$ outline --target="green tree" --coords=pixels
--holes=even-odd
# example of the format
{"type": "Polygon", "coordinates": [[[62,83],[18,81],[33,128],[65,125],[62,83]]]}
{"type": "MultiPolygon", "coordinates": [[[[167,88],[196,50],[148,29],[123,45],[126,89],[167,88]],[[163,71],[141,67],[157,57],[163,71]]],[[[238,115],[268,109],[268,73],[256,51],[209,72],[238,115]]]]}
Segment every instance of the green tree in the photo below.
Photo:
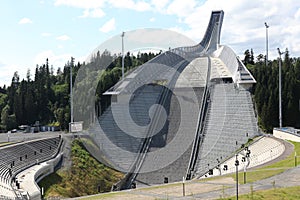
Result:
{"type": "Polygon", "coordinates": [[[3,109],[1,113],[1,122],[4,126],[6,130],[10,130],[16,128],[17,128],[16,118],[14,114],[12,115],[9,114],[9,109],[10,111],[9,105],[6,105],[3,109]]]}
{"type": "Polygon", "coordinates": [[[244,58],[243,62],[245,65],[250,64],[251,64],[251,54],[248,48],[244,53],[244,58]]]}

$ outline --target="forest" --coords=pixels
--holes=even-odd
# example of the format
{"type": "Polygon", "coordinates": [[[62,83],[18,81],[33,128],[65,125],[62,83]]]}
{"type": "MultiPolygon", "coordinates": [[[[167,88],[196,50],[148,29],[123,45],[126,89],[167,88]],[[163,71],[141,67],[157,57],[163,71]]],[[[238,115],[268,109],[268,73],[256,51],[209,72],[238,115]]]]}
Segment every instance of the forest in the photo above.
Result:
{"type": "MultiPolygon", "coordinates": [[[[5,132],[17,128],[21,125],[32,125],[38,120],[40,124],[47,125],[54,125],[58,126],[63,130],[68,130],[68,125],[70,121],[70,70],[72,67],[72,83],[73,85],[79,69],[88,69],[90,63],[75,63],[75,58],[70,58],[63,68],[58,68],[55,73],[47,58],[43,65],[37,65],[34,74],[28,69],[26,78],[21,80],[17,72],[14,73],[10,86],[6,86],[0,87],[0,132],[5,132]]],[[[267,66],[263,55],[261,54],[255,57],[252,49],[245,51],[243,61],[255,78],[257,82],[252,89],[253,98],[258,116],[258,122],[261,129],[266,132],[271,132],[274,127],[279,127],[278,110],[278,79],[278,60],[269,60],[267,66]]],[[[300,127],[300,58],[290,58],[288,50],[282,60],[282,98],[283,120],[283,126],[300,127]]],[[[98,86],[96,93],[96,100],[95,105],[100,105],[100,111],[97,112],[98,116],[108,106],[110,100],[102,94],[118,82],[121,76],[121,61],[122,59],[120,55],[112,55],[107,50],[102,53],[98,52],[91,58],[91,62],[96,66],[101,65],[101,61],[105,59],[112,62],[107,68],[97,75],[98,86]]],[[[129,52],[125,56],[124,60],[125,66],[125,73],[155,57],[158,54],[150,53],[139,53],[135,56],[129,52]]]]}
{"type": "MultiPolygon", "coordinates": [[[[263,55],[261,54],[256,57],[256,61],[254,60],[253,49],[244,51],[245,57],[243,61],[255,78],[257,82],[254,86],[252,92],[254,99],[257,115],[258,113],[258,122],[261,129],[265,132],[271,133],[274,127],[279,127],[279,59],[275,60],[269,61],[267,66],[263,55]]],[[[285,53],[282,59],[282,74],[281,78],[282,82],[282,122],[283,127],[290,126],[300,128],[300,58],[290,58],[288,48],[285,53]]]]}
{"type": "MultiPolygon", "coordinates": [[[[80,68],[89,68],[90,63],[74,63],[75,58],[70,58],[63,68],[64,69],[58,68],[55,74],[47,58],[45,64],[35,66],[36,67],[33,79],[30,70],[28,70],[26,78],[21,80],[17,72],[15,72],[12,78],[11,85],[7,87],[6,86],[0,87],[0,132],[6,132],[13,129],[18,129],[18,126],[23,125],[32,125],[38,122],[43,125],[52,125],[59,126],[63,130],[68,130],[70,119],[70,70],[72,67],[72,84],[74,84],[77,73],[80,68]]],[[[111,55],[109,51],[104,51],[101,55],[99,51],[91,58],[91,63],[99,64],[103,58],[111,60],[111,62],[107,69],[100,74],[97,90],[97,101],[101,101],[101,104],[107,105],[108,98],[102,98],[102,93],[104,92],[117,83],[121,76],[121,65],[122,59],[120,55],[111,55]]],[[[150,53],[139,53],[135,56],[129,52],[124,57],[124,67],[126,72],[146,62],[156,56],[158,54],[150,53]]],[[[96,102],[97,106],[100,102],[96,102]]],[[[105,105],[101,108],[105,109],[105,105]]]]}

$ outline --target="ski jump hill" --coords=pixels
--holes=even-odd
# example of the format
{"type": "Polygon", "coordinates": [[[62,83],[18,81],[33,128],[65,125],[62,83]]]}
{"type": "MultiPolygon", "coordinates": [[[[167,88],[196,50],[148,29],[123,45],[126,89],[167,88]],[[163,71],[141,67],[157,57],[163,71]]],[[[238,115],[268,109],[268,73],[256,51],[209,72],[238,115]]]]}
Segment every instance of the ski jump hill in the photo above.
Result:
{"type": "Polygon", "coordinates": [[[224,14],[224,11],[212,11],[209,23],[202,41],[194,46],[174,48],[162,53],[125,76],[123,80],[104,93],[111,98],[111,104],[102,115],[98,117],[99,128],[91,128],[84,141],[86,147],[98,160],[107,165],[126,173],[125,179],[114,186],[114,190],[130,188],[134,185],[149,185],[180,181],[184,179],[190,179],[203,176],[231,156],[252,138],[259,134],[253,102],[249,91],[256,81],[232,49],[225,45],[220,45],[220,37],[224,14]]]}

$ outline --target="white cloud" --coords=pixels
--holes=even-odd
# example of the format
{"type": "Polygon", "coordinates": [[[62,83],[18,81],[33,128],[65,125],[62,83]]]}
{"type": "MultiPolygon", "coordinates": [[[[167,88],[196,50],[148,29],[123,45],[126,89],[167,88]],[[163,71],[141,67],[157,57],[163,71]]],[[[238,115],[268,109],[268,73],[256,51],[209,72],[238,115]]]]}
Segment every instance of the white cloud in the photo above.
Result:
{"type": "Polygon", "coordinates": [[[63,6],[61,5],[67,6],[81,8],[88,9],[93,8],[93,9],[102,7],[104,4],[105,0],[73,0],[55,0],[54,5],[57,6],[63,6]]]}
{"type": "MultiPolygon", "coordinates": [[[[21,80],[26,77],[27,70],[29,70],[23,65],[11,64],[1,63],[0,61],[0,67],[1,71],[0,76],[0,86],[5,86],[3,85],[9,86],[11,83],[12,78],[15,72],[17,71],[19,76],[20,76],[20,80],[21,80]]],[[[31,71],[32,73],[32,70],[31,71]]]]}
{"type": "Polygon", "coordinates": [[[294,16],[296,20],[297,19],[300,19],[300,8],[298,8],[298,9],[294,16]]]}
{"type": "Polygon", "coordinates": [[[151,10],[151,8],[150,4],[143,1],[139,1],[135,3],[134,7],[130,8],[138,11],[147,11],[151,10]]]}
{"type": "Polygon", "coordinates": [[[79,16],[79,18],[85,18],[89,17],[94,18],[100,18],[104,16],[105,16],[105,14],[103,10],[99,8],[95,9],[92,9],[90,12],[90,9],[85,9],[82,16],[79,16]]]}
{"type": "Polygon", "coordinates": [[[0,85],[1,87],[5,85],[7,86],[10,85],[11,81],[14,71],[13,71],[16,67],[17,66],[8,65],[1,63],[0,64],[0,68],[2,73],[0,73],[0,85]],[[3,73],[4,72],[6,73],[3,73]]]}
{"type": "Polygon", "coordinates": [[[22,18],[19,22],[19,24],[29,24],[33,23],[32,20],[31,20],[28,18],[22,18]]]}
{"type": "Polygon", "coordinates": [[[150,22],[154,22],[156,19],[153,17],[149,19],[150,22]]]}
{"type": "Polygon", "coordinates": [[[186,1],[178,0],[174,0],[168,7],[167,9],[167,13],[170,14],[174,14],[179,16],[180,17],[188,16],[194,9],[195,8],[196,2],[195,0],[184,0],[186,1]]]}
{"type": "Polygon", "coordinates": [[[66,6],[79,8],[84,9],[83,14],[78,18],[85,18],[89,17],[94,18],[100,18],[104,16],[105,16],[105,13],[102,9],[104,5],[106,0],[84,0],[86,1],[78,0],[55,0],[54,5],[57,6],[66,6]]]}
{"type": "Polygon", "coordinates": [[[58,40],[65,41],[72,39],[68,36],[66,35],[62,35],[55,38],[58,40]]]}
{"type": "Polygon", "coordinates": [[[27,65],[21,64],[16,64],[11,61],[10,64],[4,63],[0,61],[0,86],[6,85],[7,86],[11,84],[11,81],[15,71],[17,71],[20,77],[20,81],[21,80],[27,77],[26,76],[28,69],[30,69],[32,75],[34,75],[34,73],[36,65],[40,65],[45,64],[47,57],[49,60],[49,64],[54,66],[54,72],[59,67],[63,68],[66,63],[70,60],[71,56],[75,57],[76,58],[76,62],[80,61],[81,63],[84,59],[81,57],[77,57],[69,53],[59,54],[54,53],[52,50],[46,50],[39,53],[34,57],[33,62],[33,63],[27,65]]]}
{"type": "Polygon", "coordinates": [[[155,10],[160,11],[164,10],[167,5],[169,1],[170,0],[151,0],[151,4],[154,6],[155,10]]]}
{"type": "Polygon", "coordinates": [[[256,1],[238,0],[229,0],[225,1],[213,0],[208,0],[201,4],[193,0],[184,1],[176,0],[163,8],[162,13],[166,13],[177,17],[179,22],[172,30],[178,30],[186,35],[199,42],[202,38],[209,22],[211,11],[216,10],[224,10],[225,14],[222,28],[221,39],[221,43],[231,46],[237,54],[243,56],[243,52],[247,49],[253,48],[256,55],[261,54],[259,53],[265,54],[265,29],[264,22],[266,21],[270,25],[269,32],[269,54],[270,59],[275,59],[277,46],[283,49],[287,47],[290,51],[290,55],[299,56],[300,54],[300,39],[297,38],[300,34],[300,26],[298,26],[300,17],[300,1],[286,0],[287,1],[275,0],[260,0],[256,1]]]}
{"type": "MultiPolygon", "coordinates": [[[[162,20],[164,15],[170,15],[177,18],[177,24],[170,25],[171,29],[176,29],[190,37],[194,40],[200,41],[204,35],[210,16],[212,10],[224,10],[225,14],[222,30],[221,39],[221,43],[231,46],[237,54],[242,55],[246,49],[253,48],[255,54],[265,53],[265,31],[264,22],[266,21],[270,25],[269,32],[269,50],[270,60],[272,55],[276,56],[276,51],[277,47],[284,49],[289,48],[291,55],[300,56],[300,42],[298,38],[300,34],[299,28],[300,10],[300,1],[290,0],[259,0],[255,1],[241,0],[228,0],[224,1],[216,0],[160,0],[88,0],[84,1],[80,0],[55,0],[55,6],[61,5],[75,7],[83,9],[83,15],[80,17],[103,17],[105,13],[103,11],[105,7],[109,6],[113,8],[128,9],[138,11],[151,11],[156,14],[158,11],[161,16],[156,16],[156,21],[161,17],[162,20]]],[[[110,29],[115,29],[115,20],[111,20],[98,30],[108,33],[110,29]]],[[[150,23],[154,19],[149,19],[150,23]]],[[[170,27],[161,27],[165,29],[170,27]]]]}
{"type": "Polygon", "coordinates": [[[62,67],[63,67],[68,60],[70,60],[70,59],[72,55],[70,53],[60,54],[62,55],[57,55],[51,50],[46,50],[37,54],[34,59],[34,63],[40,65],[41,65],[46,62],[47,57],[51,66],[52,64],[55,68],[62,67]]]}
{"type": "MultiPolygon", "coordinates": [[[[82,1],[84,0],[55,0],[54,5],[57,6],[67,6],[80,8],[85,9],[96,9],[99,13],[98,9],[103,8],[107,2],[111,5],[116,8],[123,8],[130,9],[138,11],[146,11],[151,10],[151,4],[145,1],[123,0],[88,0],[82,1]]],[[[81,16],[85,16],[87,15],[87,11],[85,10],[83,15],[81,16]]],[[[162,0],[161,6],[165,3],[162,3],[169,0],[162,0]]],[[[102,14],[98,13],[94,13],[97,15],[102,14]]]]}
{"type": "Polygon", "coordinates": [[[43,37],[48,37],[52,35],[51,33],[45,32],[41,34],[43,37]]]}
{"type": "Polygon", "coordinates": [[[106,33],[111,32],[109,31],[115,30],[115,18],[113,18],[111,19],[104,24],[103,25],[103,26],[99,28],[100,31],[106,33]]]}
{"type": "Polygon", "coordinates": [[[148,3],[144,1],[139,1],[135,2],[132,0],[108,0],[108,1],[113,7],[117,8],[130,9],[138,11],[147,11],[151,10],[151,5],[148,3]]]}

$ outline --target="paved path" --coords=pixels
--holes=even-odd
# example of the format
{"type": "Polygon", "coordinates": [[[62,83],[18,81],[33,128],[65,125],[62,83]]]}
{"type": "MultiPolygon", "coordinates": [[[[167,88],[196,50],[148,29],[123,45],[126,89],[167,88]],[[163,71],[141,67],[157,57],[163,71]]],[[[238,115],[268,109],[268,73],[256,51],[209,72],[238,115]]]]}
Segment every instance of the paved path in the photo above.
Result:
{"type": "MultiPolygon", "coordinates": [[[[275,186],[277,188],[281,187],[285,187],[300,186],[300,168],[298,165],[298,167],[287,170],[286,171],[282,173],[269,178],[258,181],[252,184],[239,185],[239,194],[246,194],[251,192],[251,185],[253,186],[253,191],[271,189],[275,186]]],[[[236,191],[235,184],[233,184],[231,188],[225,189],[224,192],[221,190],[204,193],[196,194],[190,197],[180,198],[169,198],[172,199],[215,199],[220,198],[223,193],[227,197],[234,196],[236,195],[236,191]]]]}
{"type": "MultiPolygon", "coordinates": [[[[109,197],[105,197],[102,199],[115,199],[122,198],[133,200],[137,199],[150,200],[161,199],[176,200],[213,199],[217,199],[221,197],[230,197],[236,195],[236,185],[234,179],[227,177],[215,180],[202,182],[197,181],[187,182],[185,189],[186,195],[184,198],[182,193],[183,189],[182,184],[175,184],[160,188],[155,188],[130,190],[124,191],[122,195],[116,195],[109,197]]],[[[274,186],[277,188],[285,187],[300,186],[300,167],[296,167],[288,170],[282,173],[266,179],[258,181],[254,183],[250,184],[239,185],[239,195],[251,193],[251,184],[253,187],[253,191],[272,189],[274,186]]],[[[102,198],[100,195],[99,197],[101,200],[102,198]]]]}
{"type": "MultiPolygon", "coordinates": [[[[198,181],[200,180],[186,182],[185,187],[185,192],[186,196],[183,197],[183,188],[182,183],[178,183],[170,184],[160,187],[144,188],[123,191],[108,195],[102,195],[96,196],[92,199],[97,199],[112,200],[116,199],[135,200],[141,200],[139,199],[147,200],[164,199],[173,200],[177,200],[212,199],[217,199],[221,197],[230,197],[236,195],[236,184],[234,180],[230,177],[226,177],[218,179],[203,181],[198,181]]],[[[300,166],[293,168],[289,169],[282,173],[269,178],[252,183],[247,184],[239,185],[239,195],[251,193],[251,184],[253,187],[253,191],[272,189],[274,186],[277,188],[285,187],[300,186],[300,166]]],[[[87,197],[82,197],[80,198],[74,198],[77,199],[90,199],[87,197]]]]}
{"type": "MultiPolygon", "coordinates": [[[[211,179],[193,180],[185,183],[185,193],[187,195],[183,198],[183,187],[182,183],[173,183],[157,187],[141,188],[130,190],[123,191],[112,195],[99,195],[94,199],[98,199],[98,198],[107,200],[120,199],[137,200],[141,199],[145,200],[166,199],[174,200],[205,199],[217,199],[223,196],[228,197],[236,195],[236,182],[230,177],[219,177],[221,178],[209,180],[211,179]]],[[[276,187],[283,187],[300,186],[300,166],[294,168],[288,169],[282,173],[269,178],[252,183],[248,184],[239,185],[239,194],[245,194],[251,192],[251,184],[253,187],[253,191],[271,189],[275,186],[276,187]]],[[[283,142],[285,146],[285,152],[280,156],[278,158],[259,166],[260,167],[271,164],[280,160],[284,159],[293,153],[294,148],[293,145],[288,142],[283,142]]],[[[257,166],[251,169],[256,170],[257,166]]],[[[82,197],[83,200],[88,197],[82,197]]],[[[275,169],[269,169],[272,170],[277,170],[275,169]]]]}
{"type": "Polygon", "coordinates": [[[48,132],[30,133],[21,133],[23,132],[12,133],[6,134],[8,133],[1,133],[0,136],[0,143],[11,142],[20,142],[32,140],[41,138],[52,137],[53,137],[64,134],[66,133],[62,132],[58,131],[60,132],[48,132]]]}

